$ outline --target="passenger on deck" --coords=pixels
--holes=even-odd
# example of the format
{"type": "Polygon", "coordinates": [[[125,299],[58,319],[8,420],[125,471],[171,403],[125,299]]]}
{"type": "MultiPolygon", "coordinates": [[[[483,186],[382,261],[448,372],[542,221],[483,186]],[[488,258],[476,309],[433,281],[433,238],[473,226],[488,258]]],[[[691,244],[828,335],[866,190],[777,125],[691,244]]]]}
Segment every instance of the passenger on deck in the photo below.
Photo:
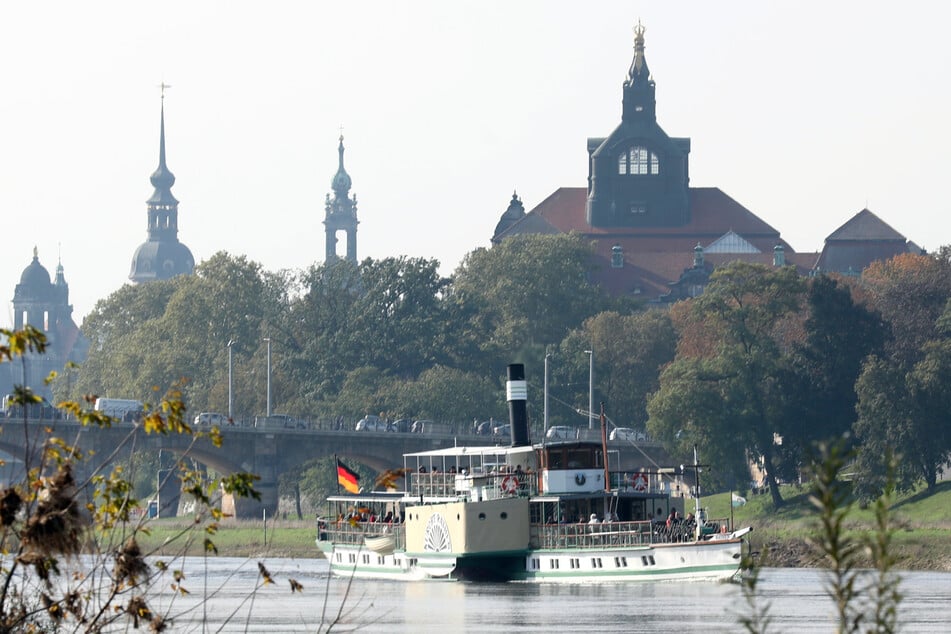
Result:
{"type": "Polygon", "coordinates": [[[421,464],[419,467],[418,472],[422,474],[428,473],[427,472],[426,466],[421,464]]]}
{"type": "Polygon", "coordinates": [[[588,524],[591,525],[599,524],[600,522],[597,515],[598,514],[592,513],[589,519],[588,524]]]}
{"type": "Polygon", "coordinates": [[[669,530],[674,524],[679,523],[680,519],[676,509],[672,509],[667,519],[666,526],[669,530]]]}

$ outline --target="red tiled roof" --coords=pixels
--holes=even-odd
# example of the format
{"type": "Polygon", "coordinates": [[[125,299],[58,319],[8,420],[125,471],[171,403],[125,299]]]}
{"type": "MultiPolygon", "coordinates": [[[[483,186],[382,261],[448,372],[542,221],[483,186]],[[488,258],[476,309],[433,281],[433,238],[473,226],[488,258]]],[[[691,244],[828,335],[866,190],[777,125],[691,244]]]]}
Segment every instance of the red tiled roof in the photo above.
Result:
{"type": "Polygon", "coordinates": [[[783,246],[786,264],[794,265],[803,276],[813,269],[819,257],[819,253],[797,253],[780,236],[779,232],[718,188],[690,188],[690,222],[683,226],[667,227],[589,227],[586,218],[586,188],[566,187],[555,191],[517,222],[493,238],[493,243],[516,234],[559,233],[577,232],[595,241],[595,258],[591,279],[613,295],[637,294],[649,299],[665,295],[685,271],[693,267],[695,245],[707,246],[731,230],[759,249],[761,253],[706,253],[703,258],[707,264],[714,267],[739,260],[773,266],[774,246],[783,246]],[[624,258],[623,268],[611,267],[614,246],[619,246],[624,258]]]}
{"type": "Polygon", "coordinates": [[[600,240],[606,237],[625,241],[636,240],[640,250],[661,251],[692,249],[697,243],[708,244],[732,230],[762,250],[771,252],[775,244],[782,244],[787,251],[792,251],[791,247],[780,239],[778,231],[717,188],[693,188],[689,189],[690,203],[690,222],[683,226],[665,227],[590,227],[586,219],[586,189],[562,187],[557,190],[494,240],[521,233],[538,233],[539,221],[562,233],[574,231],[600,240]]]}

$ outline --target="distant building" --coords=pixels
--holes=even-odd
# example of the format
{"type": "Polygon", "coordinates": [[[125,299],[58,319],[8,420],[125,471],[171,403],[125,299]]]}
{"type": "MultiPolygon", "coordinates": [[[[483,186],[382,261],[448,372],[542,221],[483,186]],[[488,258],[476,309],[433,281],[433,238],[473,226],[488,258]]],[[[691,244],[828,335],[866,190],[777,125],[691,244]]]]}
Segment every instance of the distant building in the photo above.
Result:
{"type": "Polygon", "coordinates": [[[48,337],[48,347],[44,354],[28,354],[24,359],[5,364],[0,375],[0,388],[3,394],[11,393],[13,385],[27,385],[36,393],[49,399],[53,396],[50,388],[43,381],[52,372],[62,372],[68,362],[80,363],[84,361],[88,352],[89,344],[72,318],[73,307],[69,304],[69,290],[61,263],[57,264],[55,280],[51,281],[49,271],[39,262],[38,251],[34,248],[33,260],[22,272],[20,282],[16,285],[13,300],[14,319],[13,328],[18,331],[28,324],[43,331],[48,337]]]}
{"type": "Polygon", "coordinates": [[[925,253],[922,249],[899,233],[866,208],[859,212],[825,239],[825,243],[816,265],[816,270],[820,272],[857,276],[873,261],[886,260],[902,253],[925,253]]]}
{"type": "Polygon", "coordinates": [[[164,109],[164,93],[162,99],[160,131],[159,165],[150,178],[155,191],[147,201],[148,239],[137,248],[133,257],[129,279],[134,283],[141,283],[169,279],[178,275],[194,273],[194,259],[188,247],[178,240],[178,201],[170,191],[175,182],[175,177],[166,164],[164,109]]]}
{"type": "Polygon", "coordinates": [[[645,57],[644,29],[640,24],[635,28],[634,58],[622,87],[622,122],[606,137],[588,138],[588,187],[560,187],[527,213],[515,194],[494,230],[493,244],[518,234],[554,234],[576,232],[595,243],[595,257],[590,278],[615,296],[629,295],[663,303],[702,294],[713,268],[737,260],[780,266],[793,265],[804,275],[817,271],[842,271],[846,264],[858,273],[872,261],[917,248],[866,210],[830,236],[822,253],[797,253],[773,227],[717,187],[689,187],[690,138],[669,137],[657,122],[655,88],[645,57]]]}
{"type": "Polygon", "coordinates": [[[336,251],[337,233],[343,231],[346,235],[346,259],[357,264],[357,227],[359,223],[357,216],[357,202],[356,195],[348,196],[352,184],[351,179],[344,167],[344,151],[343,138],[341,134],[338,147],[339,161],[338,170],[332,180],[333,199],[328,193],[325,204],[325,218],[324,222],[326,237],[325,260],[328,262],[338,257],[336,251]]]}

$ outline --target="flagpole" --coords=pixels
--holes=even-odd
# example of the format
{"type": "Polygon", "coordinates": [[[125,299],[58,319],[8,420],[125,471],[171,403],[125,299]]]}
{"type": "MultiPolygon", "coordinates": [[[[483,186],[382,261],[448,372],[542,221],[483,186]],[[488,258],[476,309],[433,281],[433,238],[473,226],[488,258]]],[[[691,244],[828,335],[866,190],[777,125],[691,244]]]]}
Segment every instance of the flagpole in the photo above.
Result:
{"type": "Polygon", "coordinates": [[[334,453],[334,479],[336,483],[337,487],[337,494],[340,495],[339,469],[340,464],[336,453],[334,453]]]}

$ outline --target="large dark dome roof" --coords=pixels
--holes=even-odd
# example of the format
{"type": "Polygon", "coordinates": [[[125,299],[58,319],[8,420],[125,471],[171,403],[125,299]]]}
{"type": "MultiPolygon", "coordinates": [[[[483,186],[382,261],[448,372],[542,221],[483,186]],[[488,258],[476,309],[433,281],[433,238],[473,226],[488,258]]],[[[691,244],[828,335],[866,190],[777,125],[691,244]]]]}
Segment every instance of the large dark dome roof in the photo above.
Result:
{"type": "Polygon", "coordinates": [[[135,283],[169,279],[178,275],[194,273],[194,259],[191,252],[183,243],[176,241],[157,241],[151,240],[139,245],[133,257],[130,278],[135,283]]]}
{"type": "Polygon", "coordinates": [[[38,262],[38,255],[34,253],[33,261],[24,269],[20,279],[20,284],[28,287],[32,289],[39,288],[45,289],[51,285],[51,278],[47,269],[38,262]]]}

